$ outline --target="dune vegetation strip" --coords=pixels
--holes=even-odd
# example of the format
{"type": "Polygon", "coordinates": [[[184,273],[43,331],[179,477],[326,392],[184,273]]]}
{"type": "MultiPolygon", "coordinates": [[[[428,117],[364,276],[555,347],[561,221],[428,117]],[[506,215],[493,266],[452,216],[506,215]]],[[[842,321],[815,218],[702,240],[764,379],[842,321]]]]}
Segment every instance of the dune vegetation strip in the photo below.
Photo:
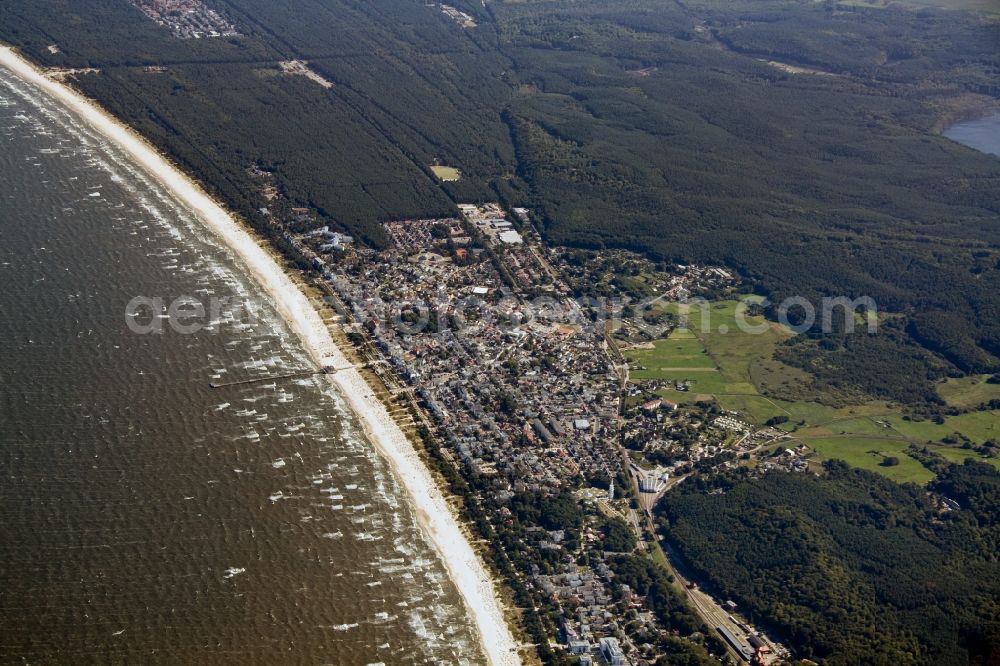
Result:
{"type": "Polygon", "coordinates": [[[360,422],[368,438],[391,467],[413,502],[418,521],[436,548],[477,627],[484,652],[492,665],[520,664],[514,639],[506,623],[493,585],[485,568],[461,530],[459,523],[417,452],[357,369],[352,366],[333,340],[325,323],[306,297],[260,242],[198,185],[172,165],[147,142],[75,90],[49,78],[10,48],[0,46],[0,64],[25,81],[43,90],[123,151],[200,219],[242,262],[272,301],[278,312],[301,341],[317,364],[339,369],[331,378],[360,422]]]}

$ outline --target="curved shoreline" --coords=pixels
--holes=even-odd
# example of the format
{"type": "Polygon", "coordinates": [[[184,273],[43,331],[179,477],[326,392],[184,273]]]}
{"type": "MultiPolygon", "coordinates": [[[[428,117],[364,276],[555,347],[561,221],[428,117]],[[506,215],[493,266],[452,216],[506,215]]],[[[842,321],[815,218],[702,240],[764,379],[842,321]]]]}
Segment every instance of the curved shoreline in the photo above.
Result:
{"type": "Polygon", "coordinates": [[[326,325],[307,298],[258,240],[197,184],[172,165],[151,145],[100,107],[65,84],[52,80],[8,46],[0,46],[0,64],[24,80],[39,87],[76,114],[102,136],[122,150],[169,192],[192,211],[239,259],[273,302],[278,312],[319,366],[332,366],[339,369],[330,378],[361,424],[367,438],[387,462],[409,496],[419,523],[434,546],[474,620],[482,650],[490,663],[496,665],[521,664],[515,641],[506,622],[490,576],[463,533],[457,519],[418,453],[357,369],[352,366],[332,338],[326,325]]]}

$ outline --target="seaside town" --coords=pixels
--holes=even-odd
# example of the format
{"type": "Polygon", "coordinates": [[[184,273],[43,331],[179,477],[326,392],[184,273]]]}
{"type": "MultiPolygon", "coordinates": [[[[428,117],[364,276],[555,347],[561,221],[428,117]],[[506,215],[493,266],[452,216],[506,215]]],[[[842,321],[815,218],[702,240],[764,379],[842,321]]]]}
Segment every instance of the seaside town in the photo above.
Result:
{"type": "Polygon", "coordinates": [[[360,359],[377,374],[395,402],[407,406],[413,426],[437,439],[444,464],[463,475],[511,567],[518,607],[531,603],[537,611],[523,622],[548,663],[657,664],[687,642],[727,663],[776,664],[790,656],[781,644],[747,622],[732,601],[714,599],[688,580],[659,544],[653,509],[659,497],[695,473],[708,474],[755,462],[755,471],[808,472],[808,450],[782,448],[783,431],[756,427],[710,403],[681,406],[658,395],[659,382],[629,381],[629,366],[618,347],[665,335],[677,321],[652,321],[638,309],[649,291],[675,301],[732,287],[735,278],[722,268],[694,266],[664,266],[651,288],[641,293],[601,280],[600,270],[619,276],[627,262],[646,262],[629,253],[613,252],[597,260],[575,261],[574,251],[545,248],[527,210],[487,203],[460,205],[457,218],[396,220],[383,225],[390,247],[374,250],[327,226],[317,227],[308,208],[291,209],[291,225],[282,225],[266,207],[261,213],[317,272],[360,359]],[[580,290],[580,285],[597,285],[597,292],[580,290]]]}
{"type": "Polygon", "coordinates": [[[0,4],[0,167],[7,186],[0,204],[4,358],[0,442],[4,442],[0,642],[4,663],[205,662],[558,666],[1000,666],[1000,99],[997,1],[887,0],[680,2],[421,0],[33,0],[0,4]]]}
{"type": "Polygon", "coordinates": [[[442,3],[440,6],[443,13],[464,28],[475,28],[477,25],[472,16],[453,7],[442,3]]]}
{"type": "Polygon", "coordinates": [[[132,4],[159,25],[166,27],[179,39],[195,39],[219,37],[232,37],[240,34],[235,25],[225,18],[217,11],[209,7],[201,0],[130,0],[132,4]]]}

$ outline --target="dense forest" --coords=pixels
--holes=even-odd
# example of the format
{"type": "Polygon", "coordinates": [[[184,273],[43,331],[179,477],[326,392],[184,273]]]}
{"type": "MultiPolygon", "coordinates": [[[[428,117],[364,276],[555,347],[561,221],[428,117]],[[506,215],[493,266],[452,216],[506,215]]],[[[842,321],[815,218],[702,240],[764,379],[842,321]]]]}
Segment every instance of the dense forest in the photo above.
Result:
{"type": "Polygon", "coordinates": [[[658,259],[728,264],[774,302],[794,293],[814,300],[826,295],[871,296],[882,310],[902,314],[894,333],[876,342],[840,336],[834,344],[798,344],[783,351],[785,363],[828,372],[820,381],[845,393],[881,398],[925,363],[914,390],[889,396],[904,403],[934,399],[928,383],[940,375],[1000,371],[1000,160],[951,142],[936,133],[949,119],[1000,106],[1000,24],[970,13],[930,9],[864,8],[832,2],[665,0],[450,3],[474,17],[477,27],[464,28],[434,5],[408,0],[208,0],[242,32],[238,38],[178,40],[123,0],[38,0],[0,5],[0,37],[45,66],[99,68],[76,78],[77,85],[161,146],[260,229],[263,188],[253,169],[268,173],[291,206],[309,206],[323,223],[336,224],[375,246],[385,242],[379,221],[454,212],[454,202],[492,198],[537,210],[544,236],[561,245],[632,248],[658,259]],[[333,86],[281,73],[281,61],[304,60],[333,86]],[[434,162],[458,167],[463,179],[443,184],[428,169],[434,162]],[[878,347],[879,370],[866,361],[878,347]]]}
{"type": "MultiPolygon", "coordinates": [[[[930,133],[956,100],[996,100],[1000,69],[999,26],[953,13],[849,10],[829,3],[629,3],[628,7],[585,2],[561,4],[558,18],[534,4],[503,4],[499,10],[507,52],[515,61],[523,92],[506,109],[530,200],[542,207],[548,236],[561,243],[594,247],[623,246],[666,259],[727,264],[737,269],[775,302],[789,296],[870,295],[882,310],[905,313],[901,335],[874,342],[841,336],[833,348],[805,345],[786,350],[786,362],[803,367],[844,366],[838,356],[883,347],[878,371],[858,356],[828,379],[870,396],[886,398],[885,381],[893,388],[913,380],[918,386],[908,396],[892,390],[890,398],[910,403],[934,394],[922,371],[914,374],[909,342],[916,342],[956,372],[987,372],[996,367],[1000,347],[999,272],[1000,162],[930,133]],[[782,66],[817,68],[817,73],[791,73],[782,66]],[[761,61],[780,58],[782,67],[761,61]]],[[[936,375],[940,364],[931,359],[927,370],[936,375]]]]}
{"type": "Polygon", "coordinates": [[[686,560],[724,598],[733,598],[752,619],[776,627],[799,656],[818,658],[829,664],[996,664],[1000,658],[1000,516],[996,509],[1000,494],[1000,474],[994,467],[971,461],[946,466],[930,490],[959,503],[960,510],[941,511],[923,487],[896,484],[878,475],[830,461],[823,476],[772,474],[750,481],[740,474],[683,484],[665,498],[659,518],[664,531],[686,560]]]}
{"type": "Polygon", "coordinates": [[[267,205],[260,180],[250,174],[253,167],[271,174],[292,206],[310,206],[323,223],[332,223],[375,245],[385,242],[379,222],[404,217],[454,214],[453,198],[491,198],[486,179],[502,171],[507,129],[490,109],[508,90],[496,77],[506,65],[502,56],[481,46],[446,17],[419,4],[397,0],[368,5],[300,0],[216,3],[235,22],[244,36],[224,39],[178,40],[124,1],[56,0],[37,3],[4,3],[0,8],[0,39],[18,44],[33,59],[57,67],[97,67],[101,73],[78,77],[77,85],[171,154],[250,221],[260,223],[258,208],[267,205]],[[452,197],[432,177],[428,168],[435,160],[459,164],[469,178],[449,186],[452,197]],[[294,59],[308,60],[311,68],[334,85],[327,89],[302,76],[282,75],[279,63],[294,59]],[[61,53],[51,54],[46,46],[58,43],[61,53]]]}
{"type": "MultiPolygon", "coordinates": [[[[974,14],[934,9],[865,8],[824,0],[646,0],[448,1],[479,24],[467,29],[422,0],[207,0],[236,24],[241,37],[181,41],[123,0],[33,0],[0,3],[0,38],[44,66],[98,68],[73,79],[77,86],[153,141],[262,232],[268,233],[260,207],[277,208],[264,187],[272,183],[286,205],[312,208],[318,223],[335,225],[378,247],[386,241],[379,223],[392,218],[454,214],[456,202],[492,199],[532,208],[548,241],[576,247],[633,249],[658,260],[729,265],[772,302],[790,296],[871,296],[886,316],[879,334],[804,335],[778,348],[781,362],[808,370],[819,389],[844,400],[877,398],[912,404],[936,402],[933,382],[951,374],[1000,373],[1000,160],[951,142],[937,134],[948,121],[1000,105],[1000,24],[974,14]],[[301,59],[331,86],[281,72],[281,62],[301,59]],[[435,162],[460,168],[462,180],[440,183],[429,169],[435,162]]],[[[938,463],[942,468],[929,490],[958,502],[960,510],[942,513],[924,488],[901,485],[833,462],[822,477],[774,474],[752,482],[736,474],[709,483],[695,479],[670,492],[660,515],[661,526],[692,567],[757,621],[777,628],[799,654],[838,664],[995,664],[1000,643],[1000,478],[992,467],[938,463]]],[[[633,542],[612,522],[602,526],[615,570],[682,634],[703,628],[660,572],[627,553],[633,542]]],[[[517,496],[513,519],[565,530],[570,543],[578,539],[583,518],[566,494],[517,496]]],[[[530,560],[512,532],[499,532],[490,558],[501,573],[530,560]]],[[[526,612],[524,624],[540,645],[547,634],[537,613],[526,612]]],[[[515,586],[517,606],[531,608],[528,592],[515,586]]],[[[703,663],[700,651],[674,660],[703,663]]],[[[489,521],[477,515],[481,535],[490,533],[489,521]]]]}

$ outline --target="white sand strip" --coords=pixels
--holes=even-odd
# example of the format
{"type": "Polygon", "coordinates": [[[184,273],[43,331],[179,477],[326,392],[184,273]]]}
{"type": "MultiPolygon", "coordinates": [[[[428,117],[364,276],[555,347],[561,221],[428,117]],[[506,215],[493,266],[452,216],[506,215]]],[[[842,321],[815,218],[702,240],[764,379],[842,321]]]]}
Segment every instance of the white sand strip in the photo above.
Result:
{"type": "MultiPolygon", "coordinates": [[[[123,151],[197,215],[242,261],[272,300],[279,312],[319,365],[347,368],[349,362],[334,342],[322,319],[306,297],[272,257],[248,231],[194,182],[173,166],[147,142],[95,104],[68,86],[50,79],[9,47],[0,47],[0,64],[21,78],[45,91],[123,151]]],[[[477,626],[484,651],[492,665],[520,664],[515,642],[503,615],[492,583],[484,566],[465,538],[448,504],[412,445],[357,370],[350,368],[336,373],[332,379],[355,413],[371,442],[387,461],[410,496],[420,523],[435,546],[477,626]]]]}

